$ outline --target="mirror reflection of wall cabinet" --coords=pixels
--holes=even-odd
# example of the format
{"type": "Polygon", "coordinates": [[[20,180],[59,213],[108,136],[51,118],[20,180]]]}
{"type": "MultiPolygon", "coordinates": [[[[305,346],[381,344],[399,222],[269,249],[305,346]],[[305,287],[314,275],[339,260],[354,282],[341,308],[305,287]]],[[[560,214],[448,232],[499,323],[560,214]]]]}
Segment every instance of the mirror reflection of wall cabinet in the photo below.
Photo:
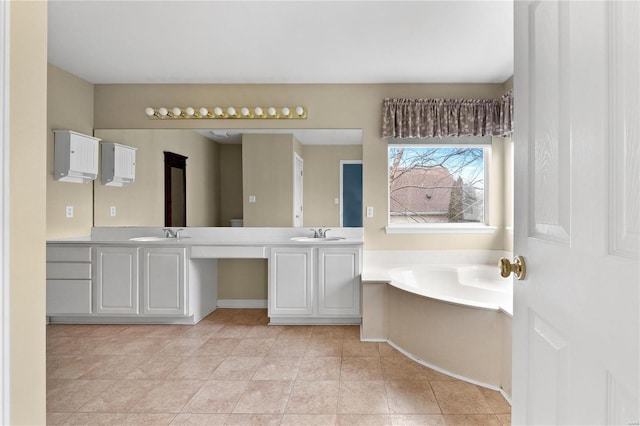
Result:
{"type": "Polygon", "coordinates": [[[109,186],[122,187],[134,182],[135,178],[136,152],[136,148],[112,142],[101,142],[101,154],[102,158],[101,165],[101,180],[103,185],[109,186]]]}

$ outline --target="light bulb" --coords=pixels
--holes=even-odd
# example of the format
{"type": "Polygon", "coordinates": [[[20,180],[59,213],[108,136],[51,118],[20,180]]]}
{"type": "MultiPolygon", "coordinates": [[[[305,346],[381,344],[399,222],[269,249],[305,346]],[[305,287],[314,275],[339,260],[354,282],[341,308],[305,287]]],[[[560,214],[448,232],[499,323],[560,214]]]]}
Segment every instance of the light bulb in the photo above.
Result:
{"type": "Polygon", "coordinates": [[[250,114],[249,108],[243,107],[241,109],[241,115],[244,117],[248,117],[250,114]]]}
{"type": "Polygon", "coordinates": [[[161,107],[158,109],[158,113],[163,117],[166,117],[168,115],[168,111],[167,108],[163,107],[161,107]]]}
{"type": "Polygon", "coordinates": [[[295,111],[298,116],[303,116],[304,112],[304,108],[300,106],[298,106],[295,111]]]}
{"type": "Polygon", "coordinates": [[[285,116],[289,116],[290,112],[289,108],[287,107],[283,107],[282,110],[282,114],[285,116]]]}
{"type": "Polygon", "coordinates": [[[185,110],[186,115],[190,117],[194,116],[195,112],[194,108],[190,107],[187,107],[185,110]]]}
{"type": "Polygon", "coordinates": [[[228,107],[227,110],[228,115],[230,116],[234,116],[236,115],[236,111],[234,107],[228,107]]]}
{"type": "Polygon", "coordinates": [[[154,116],[155,114],[155,110],[151,107],[147,107],[145,110],[146,115],[150,117],[154,116]]]}
{"type": "Polygon", "coordinates": [[[180,108],[178,107],[174,107],[172,110],[173,115],[177,117],[180,117],[182,112],[180,108]]]}
{"type": "Polygon", "coordinates": [[[269,107],[268,110],[268,115],[274,117],[272,116],[276,116],[276,109],[273,107],[269,107]]]}
{"type": "Polygon", "coordinates": [[[214,114],[217,116],[222,116],[223,114],[222,109],[219,107],[215,107],[214,110],[214,114]]]}
{"type": "Polygon", "coordinates": [[[203,117],[207,117],[209,113],[207,108],[203,107],[202,106],[199,110],[200,115],[203,117]]]}
{"type": "Polygon", "coordinates": [[[263,115],[263,111],[261,107],[256,107],[254,110],[254,114],[261,117],[263,115]]]}

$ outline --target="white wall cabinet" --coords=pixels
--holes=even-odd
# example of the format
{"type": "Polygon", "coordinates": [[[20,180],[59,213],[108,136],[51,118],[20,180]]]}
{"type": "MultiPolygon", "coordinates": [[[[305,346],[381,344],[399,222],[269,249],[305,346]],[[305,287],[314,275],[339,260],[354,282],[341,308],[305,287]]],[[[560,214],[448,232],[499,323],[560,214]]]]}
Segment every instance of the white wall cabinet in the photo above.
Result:
{"type": "Polygon", "coordinates": [[[272,248],[269,281],[269,317],[281,315],[290,316],[307,316],[313,314],[312,295],[312,248],[295,248],[272,248]]]}
{"type": "Polygon", "coordinates": [[[142,278],[143,286],[143,315],[174,315],[183,316],[187,315],[187,303],[186,268],[186,248],[142,248],[143,264],[142,278]]]}
{"type": "Polygon", "coordinates": [[[100,139],[68,130],[54,130],[54,178],[62,182],[81,183],[85,183],[95,179],[98,173],[98,147],[100,139]]]}
{"type": "Polygon", "coordinates": [[[111,142],[102,142],[101,145],[102,164],[101,181],[103,185],[110,186],[122,187],[135,181],[136,157],[136,148],[111,142]]]}
{"type": "Polygon", "coordinates": [[[307,324],[360,323],[360,301],[361,247],[346,246],[344,247],[316,247],[312,248],[284,247],[272,248],[269,282],[269,316],[272,324],[307,324]]]}
{"type": "Polygon", "coordinates": [[[138,247],[124,246],[122,247],[96,247],[96,268],[95,313],[100,314],[135,315],[139,313],[138,247]]]}
{"type": "Polygon", "coordinates": [[[359,316],[361,311],[360,284],[360,248],[318,248],[318,314],[324,316],[359,316]]]}
{"type": "Polygon", "coordinates": [[[84,246],[54,245],[47,245],[46,272],[46,312],[47,316],[56,315],[92,314],[92,290],[91,247],[84,246]]]}

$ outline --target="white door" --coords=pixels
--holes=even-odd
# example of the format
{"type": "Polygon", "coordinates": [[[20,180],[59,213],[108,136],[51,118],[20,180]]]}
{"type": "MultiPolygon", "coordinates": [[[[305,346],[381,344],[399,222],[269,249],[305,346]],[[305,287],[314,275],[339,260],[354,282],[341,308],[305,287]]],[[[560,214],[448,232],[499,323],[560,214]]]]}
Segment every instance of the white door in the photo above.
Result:
{"type": "Polygon", "coordinates": [[[293,205],[293,219],[294,227],[303,227],[303,159],[296,153],[294,153],[294,192],[293,196],[294,200],[293,205]]]}
{"type": "Polygon", "coordinates": [[[527,277],[521,281],[514,281],[513,396],[513,424],[549,425],[556,424],[639,424],[639,311],[640,149],[639,145],[640,49],[638,28],[640,15],[639,2],[595,2],[515,1],[515,230],[515,253],[527,259],[527,277]]]}

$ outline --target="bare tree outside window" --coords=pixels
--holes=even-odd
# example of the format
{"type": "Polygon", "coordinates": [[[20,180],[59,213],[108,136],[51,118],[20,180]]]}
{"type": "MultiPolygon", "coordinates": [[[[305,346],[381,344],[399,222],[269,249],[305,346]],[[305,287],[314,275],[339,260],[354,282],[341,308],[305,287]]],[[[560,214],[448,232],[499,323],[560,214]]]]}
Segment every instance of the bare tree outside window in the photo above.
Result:
{"type": "Polygon", "coordinates": [[[483,148],[475,147],[427,147],[389,146],[389,219],[390,223],[484,223],[484,186],[485,174],[484,169],[485,157],[483,148]]]}

